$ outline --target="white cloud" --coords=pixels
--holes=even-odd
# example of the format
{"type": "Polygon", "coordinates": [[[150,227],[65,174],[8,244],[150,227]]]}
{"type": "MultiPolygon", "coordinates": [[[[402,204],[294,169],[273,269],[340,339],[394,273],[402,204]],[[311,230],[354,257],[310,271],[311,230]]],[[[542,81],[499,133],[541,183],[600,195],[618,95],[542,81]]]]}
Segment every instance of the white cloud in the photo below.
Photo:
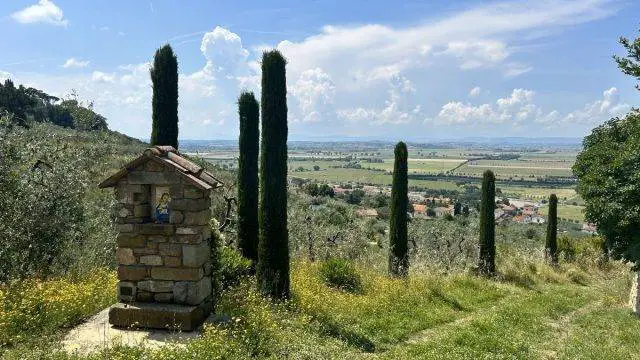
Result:
{"type": "Polygon", "coordinates": [[[67,59],[65,63],[61,66],[64,68],[83,68],[88,66],[90,62],[86,60],[79,60],[72,57],[72,58],[67,59]]]}
{"type": "MultiPolygon", "coordinates": [[[[538,128],[562,121],[573,107],[545,112],[535,101],[535,93],[527,89],[516,89],[496,101],[478,104],[472,101],[499,91],[502,84],[487,83],[469,90],[469,103],[447,100],[467,96],[466,90],[483,81],[475,76],[487,76],[498,81],[531,71],[532,64],[515,62],[525,35],[536,31],[558,30],[562,27],[605,17],[612,13],[608,0],[592,0],[581,2],[554,0],[539,2],[521,1],[483,6],[417,25],[400,27],[373,24],[357,26],[326,26],[318,33],[297,42],[282,40],[277,46],[289,61],[287,68],[289,115],[292,133],[374,135],[386,137],[402,134],[410,137],[420,133],[422,120],[429,116],[434,124],[465,126],[490,126],[504,128],[506,124],[537,124],[538,128]],[[457,83],[444,83],[454,77],[457,83]]],[[[201,36],[200,49],[205,63],[201,68],[179,75],[181,138],[234,138],[237,133],[236,99],[241,88],[260,92],[260,56],[266,45],[244,46],[241,37],[229,29],[217,27],[210,31],[179,36],[169,41],[201,36]]],[[[41,89],[53,93],[76,88],[89,99],[95,100],[96,110],[108,117],[111,128],[138,136],[145,136],[150,125],[151,87],[148,62],[66,76],[26,75],[42,84],[41,89]]],[[[614,90],[596,105],[608,112],[620,106],[614,90]]],[[[465,132],[456,132],[453,136],[466,136],[465,132]]]]}
{"type": "Polygon", "coordinates": [[[508,98],[499,98],[494,106],[488,103],[475,106],[473,105],[455,101],[449,102],[443,105],[436,119],[436,123],[441,124],[473,124],[502,123],[509,122],[513,124],[522,122],[526,120],[531,119],[540,114],[540,108],[533,103],[534,91],[525,89],[514,89],[508,98]]]}
{"type": "Polygon", "coordinates": [[[5,80],[13,78],[13,74],[10,73],[5,71],[0,70],[0,82],[4,82],[5,80]]]}
{"type": "Polygon", "coordinates": [[[335,84],[329,75],[320,68],[315,68],[303,72],[290,90],[291,95],[297,100],[299,108],[299,116],[305,122],[313,122],[320,121],[323,115],[333,103],[335,92],[335,84]]]}
{"type": "Polygon", "coordinates": [[[586,125],[591,126],[601,123],[614,116],[622,115],[630,109],[630,105],[620,102],[617,88],[613,87],[603,92],[602,99],[586,104],[583,109],[572,111],[563,116],[558,110],[543,111],[542,107],[534,102],[535,92],[527,89],[514,89],[508,97],[496,99],[495,105],[488,103],[476,105],[454,101],[444,104],[435,118],[428,119],[427,123],[433,123],[437,125],[448,125],[446,124],[473,126],[492,124],[502,124],[514,126],[535,127],[537,123],[544,126],[547,130],[564,126],[586,125]]]}
{"type": "Polygon", "coordinates": [[[515,77],[524,74],[534,69],[530,66],[517,63],[508,63],[510,64],[506,64],[504,71],[504,76],[508,78],[513,77],[515,77]]]}
{"type": "MultiPolygon", "coordinates": [[[[580,2],[556,1],[536,2],[522,1],[484,6],[456,14],[438,21],[402,28],[395,28],[376,24],[349,27],[325,26],[321,33],[308,37],[301,42],[282,41],[277,46],[290,61],[289,68],[296,76],[303,71],[319,67],[324,69],[335,79],[351,80],[361,74],[369,75],[381,68],[393,67],[395,72],[428,66],[430,61],[434,61],[430,49],[440,49],[432,53],[445,62],[450,55],[458,58],[459,68],[468,69],[498,64],[508,58],[511,53],[505,40],[516,33],[576,24],[608,16],[615,11],[607,6],[609,0],[595,0],[580,2]]],[[[518,73],[516,68],[511,74],[518,73]]]]}
{"type": "Polygon", "coordinates": [[[411,81],[403,76],[395,75],[388,82],[388,97],[385,101],[385,106],[381,109],[360,107],[339,109],[336,113],[339,118],[352,122],[358,122],[365,121],[371,124],[377,125],[392,124],[405,124],[410,123],[422,116],[421,106],[415,103],[414,95],[416,90],[411,81]]]}
{"type": "Polygon", "coordinates": [[[218,26],[211,32],[205,33],[202,39],[200,50],[201,50],[212,70],[227,75],[236,75],[241,68],[246,66],[246,61],[249,54],[248,50],[243,48],[241,38],[236,34],[224,28],[218,26]]]}
{"type": "Polygon", "coordinates": [[[110,74],[99,71],[94,71],[91,78],[93,82],[102,83],[113,83],[115,79],[115,74],[110,74]]]}
{"type": "Polygon", "coordinates": [[[68,26],[68,20],[64,18],[63,11],[50,0],[40,0],[37,5],[32,5],[12,14],[11,17],[16,21],[23,24],[40,23],[45,23],[60,26],[68,26]]]}
{"type": "Polygon", "coordinates": [[[568,114],[562,121],[568,123],[587,124],[592,125],[600,123],[612,117],[620,116],[632,109],[630,105],[625,103],[621,103],[619,97],[618,90],[615,86],[603,91],[602,98],[601,99],[585,105],[583,109],[574,111],[568,114]]]}
{"type": "Polygon", "coordinates": [[[506,48],[506,46],[503,42],[492,40],[479,40],[475,41],[454,41],[447,44],[445,50],[439,53],[439,55],[445,55],[454,57],[460,60],[460,69],[465,70],[469,70],[492,65],[499,63],[508,57],[509,53],[506,48]]]}

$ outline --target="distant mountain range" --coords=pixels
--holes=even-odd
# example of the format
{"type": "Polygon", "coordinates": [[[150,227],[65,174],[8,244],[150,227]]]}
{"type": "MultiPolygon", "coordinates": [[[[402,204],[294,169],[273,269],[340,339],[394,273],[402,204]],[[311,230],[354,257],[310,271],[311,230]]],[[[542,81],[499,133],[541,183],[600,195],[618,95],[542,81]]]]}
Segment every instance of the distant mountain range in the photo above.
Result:
{"type": "MultiPolygon", "coordinates": [[[[544,137],[538,138],[516,137],[464,137],[466,138],[436,139],[428,139],[408,141],[409,145],[421,147],[441,147],[445,148],[474,146],[485,147],[512,148],[579,148],[582,142],[582,138],[562,137],[544,137]]],[[[316,147],[323,144],[339,145],[343,147],[349,144],[357,145],[359,147],[364,145],[391,146],[396,142],[385,140],[363,137],[353,138],[345,137],[343,138],[305,140],[289,140],[289,145],[291,146],[304,148],[309,147],[316,147]]],[[[193,140],[185,139],[179,141],[181,148],[190,150],[224,148],[237,147],[237,140],[227,140],[223,139],[215,140],[193,140]]]]}

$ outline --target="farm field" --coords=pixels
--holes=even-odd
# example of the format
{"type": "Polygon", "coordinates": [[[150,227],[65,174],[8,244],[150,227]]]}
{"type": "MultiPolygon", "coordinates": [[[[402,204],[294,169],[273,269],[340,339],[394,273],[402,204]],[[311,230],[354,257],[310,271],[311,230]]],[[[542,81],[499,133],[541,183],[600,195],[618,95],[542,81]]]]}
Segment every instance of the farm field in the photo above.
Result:
{"type": "Polygon", "coordinates": [[[510,197],[523,198],[538,200],[547,199],[551,194],[555,193],[560,200],[569,200],[574,199],[577,195],[574,188],[552,188],[530,187],[506,186],[498,186],[504,194],[510,197]]]}
{"type": "MultiPolygon", "coordinates": [[[[583,206],[579,206],[564,204],[558,204],[558,218],[571,220],[572,221],[576,221],[583,222],[584,220],[583,206]]],[[[548,206],[540,207],[540,213],[546,216],[548,213],[548,206]]]]}
{"type": "MultiPolygon", "coordinates": [[[[373,171],[365,169],[335,168],[328,168],[326,169],[317,171],[289,172],[289,175],[306,179],[314,180],[320,182],[339,184],[342,183],[351,183],[368,184],[386,186],[390,186],[392,182],[392,176],[382,171],[373,171]]],[[[458,190],[459,188],[454,182],[410,179],[409,186],[414,186],[427,189],[446,190],[458,190]]]]}
{"type": "MultiPolygon", "coordinates": [[[[555,192],[563,200],[569,201],[576,196],[575,191],[570,184],[559,186],[543,184],[538,186],[534,183],[540,179],[572,178],[571,168],[577,154],[576,150],[540,151],[527,149],[506,151],[487,148],[426,148],[409,146],[410,157],[408,161],[409,174],[434,176],[440,174],[457,175],[470,178],[461,180],[459,178],[431,180],[421,179],[409,179],[409,185],[427,190],[451,190],[464,191],[463,183],[478,185],[484,171],[488,169],[494,171],[498,180],[509,181],[509,184],[497,184],[506,196],[540,200],[555,192]],[[490,157],[490,159],[479,159],[483,157],[490,157]],[[517,183],[524,181],[521,186],[517,183]]],[[[391,173],[393,169],[393,148],[387,144],[367,143],[344,145],[337,143],[299,144],[295,143],[290,145],[289,158],[289,176],[321,182],[336,183],[368,184],[386,186],[391,184],[391,173]]],[[[221,148],[197,153],[201,157],[226,169],[235,169],[237,165],[237,149],[232,148],[228,149],[221,148]]]]}

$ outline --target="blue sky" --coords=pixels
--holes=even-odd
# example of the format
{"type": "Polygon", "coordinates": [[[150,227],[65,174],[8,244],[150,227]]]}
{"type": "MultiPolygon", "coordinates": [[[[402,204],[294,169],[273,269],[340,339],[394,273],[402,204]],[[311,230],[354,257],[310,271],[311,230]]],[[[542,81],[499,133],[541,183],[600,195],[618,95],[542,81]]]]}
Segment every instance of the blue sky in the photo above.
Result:
{"type": "Polygon", "coordinates": [[[242,88],[259,92],[260,73],[259,62],[263,49],[278,48],[288,59],[287,75],[290,139],[334,139],[351,137],[412,140],[476,136],[579,137],[612,116],[623,114],[638,103],[638,91],[634,89],[635,82],[618,71],[610,55],[622,52],[617,37],[638,35],[640,2],[615,0],[455,1],[227,1],[138,1],[16,0],[0,2],[0,76],[65,97],[73,88],[82,100],[93,101],[96,110],[107,117],[110,128],[145,139],[150,131],[151,93],[148,68],[155,49],[168,42],[174,47],[180,66],[180,138],[185,139],[237,139],[238,129],[235,100],[242,88]]]}

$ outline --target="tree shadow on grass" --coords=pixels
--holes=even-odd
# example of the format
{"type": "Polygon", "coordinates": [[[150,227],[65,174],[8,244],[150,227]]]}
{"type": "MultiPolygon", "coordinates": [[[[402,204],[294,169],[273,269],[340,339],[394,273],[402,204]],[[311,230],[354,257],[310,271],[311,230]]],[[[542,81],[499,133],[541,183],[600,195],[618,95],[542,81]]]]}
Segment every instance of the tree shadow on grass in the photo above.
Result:
{"type": "Polygon", "coordinates": [[[452,297],[445,294],[441,289],[437,288],[431,288],[430,291],[430,296],[435,300],[440,301],[446,304],[456,311],[467,311],[468,309],[463,306],[458,300],[452,297]]]}
{"type": "Polygon", "coordinates": [[[376,348],[375,343],[362,334],[359,334],[351,330],[345,328],[336,322],[328,316],[316,314],[315,319],[318,322],[320,333],[336,338],[344,342],[350,346],[355,347],[365,352],[374,352],[376,348]]]}

